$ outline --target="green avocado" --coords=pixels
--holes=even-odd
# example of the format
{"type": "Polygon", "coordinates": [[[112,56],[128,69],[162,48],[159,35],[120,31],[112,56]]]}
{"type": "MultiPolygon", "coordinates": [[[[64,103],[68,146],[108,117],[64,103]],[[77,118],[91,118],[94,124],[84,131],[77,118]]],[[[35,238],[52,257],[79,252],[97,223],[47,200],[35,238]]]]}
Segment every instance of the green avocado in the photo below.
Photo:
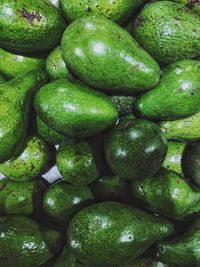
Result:
{"type": "Polygon", "coordinates": [[[160,69],[158,65],[137,43],[126,30],[122,28],[118,25],[111,21],[102,17],[86,17],[77,20],[71,24],[66,30],[63,36],[61,43],[62,56],[68,68],[79,78],[87,84],[100,90],[130,92],[141,92],[152,88],[158,83],[160,76],[160,69]]]}
{"type": "MultiPolygon", "coordinates": [[[[87,266],[82,264],[81,262],[76,259],[76,258],[70,250],[68,246],[65,246],[62,251],[62,252],[53,266],[50,267],[87,267],[87,266]]],[[[91,265],[90,267],[92,267],[91,265]]]]}
{"type": "Polygon", "coordinates": [[[74,78],[72,74],[70,73],[65,64],[65,63],[62,58],[61,50],[60,46],[57,46],[50,54],[47,59],[46,62],[46,69],[48,73],[51,80],[65,79],[70,80],[74,78]]]}
{"type": "Polygon", "coordinates": [[[60,233],[54,230],[49,229],[45,229],[41,227],[34,221],[28,218],[21,216],[5,216],[0,218],[0,262],[2,267],[9,267],[13,266],[18,267],[38,267],[54,256],[61,248],[61,238],[60,233]]]}
{"type": "Polygon", "coordinates": [[[200,55],[200,19],[197,15],[190,12],[191,11],[181,4],[168,1],[158,1],[146,5],[135,19],[133,27],[132,26],[133,35],[140,45],[155,59],[159,62],[164,64],[169,63],[175,62],[182,59],[189,58],[194,58],[200,55]]]}
{"type": "Polygon", "coordinates": [[[118,112],[120,116],[125,115],[131,113],[132,113],[133,109],[134,101],[135,103],[136,97],[134,96],[118,95],[113,95],[111,96],[110,97],[111,101],[116,105],[118,112]]]}
{"type": "Polygon", "coordinates": [[[199,84],[200,76],[200,62],[195,60],[183,60],[177,62],[170,65],[165,69],[162,77],[159,84],[152,90],[143,94],[136,99],[135,106],[136,113],[140,116],[152,120],[173,120],[185,118],[191,116],[200,111],[200,88],[199,84]]]}
{"type": "Polygon", "coordinates": [[[62,134],[73,137],[87,137],[92,136],[114,125],[118,118],[118,113],[116,108],[108,96],[105,95],[96,91],[77,81],[58,80],[50,83],[42,87],[36,95],[34,100],[34,104],[36,111],[39,116],[49,127],[62,134]]]}
{"type": "Polygon", "coordinates": [[[139,258],[135,260],[132,264],[123,265],[120,267],[171,267],[173,266],[168,266],[168,265],[156,260],[149,258],[139,258]]]}
{"type": "Polygon", "coordinates": [[[27,181],[32,179],[44,173],[46,170],[49,164],[50,158],[50,150],[47,144],[40,138],[36,136],[30,136],[26,138],[26,141],[24,145],[19,154],[18,154],[14,157],[1,164],[0,165],[0,172],[4,174],[4,175],[12,180],[17,181],[27,181]]]}
{"type": "Polygon", "coordinates": [[[72,219],[68,227],[67,238],[69,246],[72,251],[78,259],[86,265],[106,267],[111,266],[121,266],[128,263],[133,262],[133,260],[143,253],[154,243],[170,235],[173,231],[173,227],[171,223],[163,218],[157,217],[141,210],[115,202],[103,202],[94,204],[78,212],[72,219]]]}
{"type": "Polygon", "coordinates": [[[56,161],[58,168],[63,177],[65,181],[75,185],[86,185],[94,181],[98,176],[98,171],[94,156],[92,150],[90,146],[86,141],[82,140],[67,140],[62,143],[59,147],[57,154],[56,161]]]}
{"type": "Polygon", "coordinates": [[[145,206],[150,210],[168,218],[176,220],[182,218],[195,212],[200,212],[200,193],[198,190],[194,189],[184,180],[177,174],[173,171],[162,168],[153,176],[146,178],[142,180],[137,180],[132,183],[132,190],[135,197],[139,200],[143,202],[145,206]]]}
{"type": "Polygon", "coordinates": [[[47,0],[36,0],[38,1],[20,0],[16,1],[10,0],[0,0],[0,45],[5,48],[20,52],[34,52],[46,50],[53,47],[58,44],[61,38],[63,32],[65,28],[65,24],[63,19],[58,9],[51,3],[47,0]]]}
{"type": "Polygon", "coordinates": [[[30,110],[31,106],[31,102],[34,94],[47,80],[47,76],[44,72],[38,71],[33,71],[21,75],[10,81],[4,84],[0,85],[0,163],[4,162],[14,156],[19,150],[24,140],[26,134],[27,128],[29,121],[30,110]]]}
{"type": "Polygon", "coordinates": [[[43,208],[46,213],[47,214],[51,217],[57,220],[67,222],[72,218],[74,214],[85,207],[92,202],[94,198],[92,192],[89,188],[88,186],[79,186],[71,185],[62,180],[58,182],[49,187],[44,194],[43,201],[43,208]]]}
{"type": "Polygon", "coordinates": [[[158,243],[157,248],[157,258],[170,266],[185,267],[199,267],[200,265],[200,258],[199,254],[200,248],[200,219],[196,219],[196,220],[182,236],[173,240],[169,241],[162,241],[158,243]]]}
{"type": "Polygon", "coordinates": [[[110,130],[105,139],[105,143],[104,148],[106,157],[108,164],[113,172],[117,175],[123,178],[132,180],[137,179],[145,178],[152,175],[156,173],[162,165],[163,162],[167,153],[167,142],[160,128],[155,124],[149,121],[136,119],[131,115],[126,115],[128,116],[123,117],[119,123],[110,130]]]}

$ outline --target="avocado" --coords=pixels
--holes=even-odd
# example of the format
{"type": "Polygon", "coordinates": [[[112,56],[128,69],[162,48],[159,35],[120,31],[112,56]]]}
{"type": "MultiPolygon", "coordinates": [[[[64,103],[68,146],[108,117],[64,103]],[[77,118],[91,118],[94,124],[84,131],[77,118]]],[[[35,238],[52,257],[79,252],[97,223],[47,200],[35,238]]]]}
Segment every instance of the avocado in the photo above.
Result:
{"type": "Polygon", "coordinates": [[[200,97],[200,89],[198,80],[200,79],[200,62],[195,60],[182,60],[168,66],[164,71],[159,84],[152,90],[143,94],[136,99],[135,106],[135,110],[137,114],[141,117],[146,118],[152,120],[173,120],[185,118],[191,116],[200,111],[200,105],[199,107],[200,97]]]}
{"type": "Polygon", "coordinates": [[[96,179],[98,175],[98,171],[94,156],[92,150],[90,146],[86,141],[82,140],[72,140],[68,139],[60,145],[57,153],[56,162],[59,170],[63,177],[65,181],[75,185],[86,185],[92,182],[96,179]]]}
{"type": "Polygon", "coordinates": [[[171,267],[173,266],[168,266],[168,265],[156,260],[149,258],[139,258],[137,259],[131,264],[126,265],[122,265],[122,267],[171,267]]]}
{"type": "MultiPolygon", "coordinates": [[[[50,267],[87,267],[87,266],[82,264],[81,262],[76,259],[76,258],[70,250],[68,246],[67,245],[63,248],[62,252],[53,266],[50,267]]],[[[91,265],[90,267],[92,267],[91,265]]]]}
{"type": "Polygon", "coordinates": [[[146,178],[142,180],[137,180],[132,183],[132,188],[134,196],[139,200],[143,202],[145,206],[150,210],[168,218],[175,220],[180,219],[195,212],[200,212],[200,192],[192,187],[176,173],[170,170],[165,169],[161,168],[154,176],[146,178]]]}
{"type": "Polygon", "coordinates": [[[53,47],[59,43],[63,32],[65,28],[65,23],[59,11],[50,1],[46,0],[28,1],[30,0],[20,0],[16,1],[10,0],[0,0],[0,45],[4,48],[10,49],[14,51],[21,52],[34,52],[41,51],[49,49],[53,47]]]}
{"type": "Polygon", "coordinates": [[[127,114],[132,113],[133,109],[134,101],[135,103],[136,98],[135,96],[121,95],[114,95],[110,96],[111,101],[116,105],[119,115],[122,116],[127,114]]]}
{"type": "Polygon", "coordinates": [[[157,1],[148,4],[144,7],[134,21],[134,24],[132,28],[132,32],[134,37],[143,48],[157,61],[162,64],[166,64],[178,61],[183,59],[190,58],[194,58],[200,55],[200,19],[197,15],[190,12],[184,5],[177,3],[169,1],[157,1]]]}
{"type": "Polygon", "coordinates": [[[34,94],[46,81],[47,77],[46,73],[39,71],[33,71],[21,75],[10,81],[4,84],[0,85],[0,163],[4,162],[14,156],[19,150],[24,140],[26,133],[29,120],[30,110],[31,106],[31,102],[34,94]]]}
{"type": "Polygon", "coordinates": [[[49,229],[45,229],[41,227],[34,221],[32,219],[21,216],[4,216],[0,218],[0,262],[2,267],[9,267],[13,266],[18,267],[38,267],[54,256],[61,248],[61,238],[60,233],[54,230],[49,229]]]}
{"type": "Polygon", "coordinates": [[[145,178],[152,175],[156,173],[162,165],[163,162],[167,153],[167,142],[161,130],[157,125],[152,122],[144,120],[136,119],[131,115],[127,115],[120,120],[120,122],[109,131],[105,139],[104,149],[107,161],[109,166],[114,173],[122,178],[133,180],[145,178]]]}
{"type": "Polygon", "coordinates": [[[131,93],[144,91],[153,88],[158,83],[160,76],[160,69],[158,65],[137,43],[126,30],[122,28],[118,25],[111,21],[102,17],[94,17],[92,16],[79,19],[69,25],[69,26],[64,33],[61,43],[62,56],[68,68],[81,80],[92,87],[102,90],[127,92],[131,93]]]}
{"type": "Polygon", "coordinates": [[[108,202],[110,201],[94,204],[80,211],[74,216],[70,222],[67,233],[67,239],[70,248],[77,258],[84,264],[94,266],[120,266],[131,262],[145,251],[154,243],[170,235],[173,231],[173,227],[171,223],[163,218],[157,217],[141,210],[116,202],[108,202]]]}
{"type": "Polygon", "coordinates": [[[186,6],[191,12],[196,14],[200,16],[200,1],[198,0],[171,0],[174,2],[180,3],[186,6]]]}
{"type": "Polygon", "coordinates": [[[62,134],[73,137],[78,137],[80,138],[92,136],[112,126],[118,120],[118,113],[116,108],[109,98],[109,97],[92,89],[85,85],[77,81],[58,80],[50,83],[42,87],[35,96],[34,104],[37,114],[49,127],[62,134]]]}
{"type": "Polygon", "coordinates": [[[200,247],[200,219],[196,219],[195,221],[189,228],[186,232],[179,237],[173,240],[169,241],[162,241],[158,243],[157,248],[157,253],[156,251],[157,258],[165,263],[169,264],[169,266],[186,267],[199,267],[200,265],[200,259],[199,255],[200,247]]]}
{"type": "Polygon", "coordinates": [[[62,58],[61,50],[60,46],[55,47],[48,57],[46,61],[46,69],[48,73],[50,80],[65,79],[69,80],[74,78],[72,74],[70,73],[65,64],[65,63],[62,58]]]}

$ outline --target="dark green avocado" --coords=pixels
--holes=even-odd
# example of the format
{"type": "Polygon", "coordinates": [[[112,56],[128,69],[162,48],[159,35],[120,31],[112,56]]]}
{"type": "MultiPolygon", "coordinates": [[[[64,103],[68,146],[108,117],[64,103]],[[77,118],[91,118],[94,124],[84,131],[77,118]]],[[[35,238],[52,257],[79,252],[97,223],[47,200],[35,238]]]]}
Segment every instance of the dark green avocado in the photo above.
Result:
{"type": "Polygon", "coordinates": [[[120,116],[125,115],[131,113],[132,113],[135,100],[136,100],[136,98],[135,96],[119,95],[114,95],[110,96],[111,101],[116,105],[118,112],[120,116]]]}

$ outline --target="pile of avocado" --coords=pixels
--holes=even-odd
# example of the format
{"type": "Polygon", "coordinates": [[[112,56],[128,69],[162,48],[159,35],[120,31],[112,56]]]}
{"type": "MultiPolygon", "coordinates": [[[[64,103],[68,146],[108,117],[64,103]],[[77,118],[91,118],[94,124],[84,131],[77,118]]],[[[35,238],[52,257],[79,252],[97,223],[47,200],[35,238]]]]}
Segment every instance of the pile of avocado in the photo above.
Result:
{"type": "Polygon", "coordinates": [[[61,0],[0,0],[0,175],[4,177],[0,181],[0,267],[200,267],[200,46],[200,4],[199,0],[61,0]],[[52,180],[45,179],[53,169],[57,171],[52,180]]]}

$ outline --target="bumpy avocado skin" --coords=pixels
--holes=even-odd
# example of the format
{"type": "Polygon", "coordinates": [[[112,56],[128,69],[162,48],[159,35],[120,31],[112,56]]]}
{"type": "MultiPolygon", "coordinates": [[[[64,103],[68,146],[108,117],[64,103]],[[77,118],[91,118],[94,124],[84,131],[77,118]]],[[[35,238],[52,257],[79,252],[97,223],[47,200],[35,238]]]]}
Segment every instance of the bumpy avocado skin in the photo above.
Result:
{"type": "Polygon", "coordinates": [[[63,32],[65,28],[65,24],[63,19],[58,9],[51,4],[48,0],[39,0],[35,1],[23,0],[16,1],[8,0],[0,0],[0,45],[5,48],[20,52],[34,52],[46,50],[53,47],[58,44],[61,38],[63,32]]]}
{"type": "Polygon", "coordinates": [[[70,73],[65,64],[62,57],[61,50],[60,46],[57,46],[50,54],[47,59],[46,62],[46,69],[48,73],[51,80],[65,79],[69,80],[73,79],[73,75],[70,73]]]}
{"type": "Polygon", "coordinates": [[[173,232],[173,225],[166,220],[149,214],[143,211],[115,202],[102,202],[90,206],[78,212],[71,220],[68,230],[68,243],[70,247],[80,261],[87,265],[98,266],[121,266],[132,261],[141,254],[156,241],[160,240],[169,235],[173,232]],[[141,240],[141,235],[144,238],[141,240]]]}
{"type": "Polygon", "coordinates": [[[61,239],[60,235],[57,231],[45,229],[41,228],[36,222],[28,218],[21,216],[5,216],[0,218],[0,261],[3,267],[9,267],[13,266],[18,267],[38,267],[54,256],[61,248],[61,239]]]}
{"type": "Polygon", "coordinates": [[[26,133],[29,120],[30,110],[31,106],[31,102],[34,94],[46,81],[47,77],[46,73],[39,71],[33,71],[22,75],[18,76],[14,79],[4,84],[0,85],[0,133],[1,131],[0,140],[0,163],[4,162],[15,155],[19,150],[24,140],[26,133]]]}
{"type": "Polygon", "coordinates": [[[134,96],[118,95],[114,95],[110,96],[111,101],[116,105],[116,106],[120,116],[126,115],[127,114],[132,113],[133,109],[134,101],[135,103],[136,97],[134,96]]]}
{"type": "Polygon", "coordinates": [[[104,149],[106,157],[108,164],[113,172],[117,175],[123,178],[132,180],[145,178],[152,175],[156,173],[160,167],[161,167],[167,153],[167,142],[160,128],[155,124],[149,121],[134,119],[133,115],[127,115],[126,117],[122,118],[120,122],[110,130],[105,139],[104,149]]]}
{"type": "Polygon", "coordinates": [[[145,2],[146,1],[134,0],[95,0],[91,1],[89,0],[85,0],[81,1],[77,0],[69,1],[71,0],[61,0],[60,3],[61,10],[62,10],[68,22],[71,22],[78,19],[82,17],[89,16],[101,15],[113,21],[120,22],[124,21],[134,10],[145,2]]]}
{"type": "Polygon", "coordinates": [[[85,17],[73,22],[66,30],[63,36],[61,43],[62,56],[68,68],[79,78],[87,84],[100,90],[130,92],[141,92],[152,88],[158,83],[160,76],[160,69],[158,65],[137,43],[126,30],[122,28],[118,25],[102,17],[85,17]]]}
{"type": "Polygon", "coordinates": [[[132,184],[132,188],[134,196],[138,199],[141,200],[148,209],[161,215],[175,220],[180,219],[188,215],[200,210],[200,192],[194,189],[184,180],[177,174],[175,172],[162,168],[152,177],[147,178],[142,180],[134,181],[132,184]]]}
{"type": "Polygon", "coordinates": [[[82,140],[67,140],[60,145],[57,155],[56,161],[58,168],[62,175],[65,181],[75,185],[86,185],[92,182],[96,179],[98,175],[98,171],[94,156],[92,150],[90,146],[86,141],[82,140]]]}
{"type": "Polygon", "coordinates": [[[200,245],[200,219],[196,219],[196,220],[182,236],[171,241],[162,241],[158,243],[157,248],[157,258],[170,266],[191,267],[191,266],[196,267],[200,266],[200,259],[199,255],[200,245]]]}
{"type": "Polygon", "coordinates": [[[168,1],[158,1],[146,5],[144,9],[140,13],[135,20],[132,30],[133,30],[133,35],[141,46],[156,60],[161,63],[170,63],[175,62],[182,59],[189,58],[193,58],[199,56],[200,46],[200,19],[197,15],[190,12],[185,6],[181,4],[168,1]]]}
{"type": "Polygon", "coordinates": [[[35,96],[34,103],[36,111],[39,116],[49,127],[62,134],[73,137],[87,137],[92,136],[112,126],[118,120],[118,113],[116,108],[109,98],[109,97],[92,89],[77,81],[58,80],[50,83],[42,87],[35,96]]]}
{"type": "Polygon", "coordinates": [[[200,62],[195,60],[183,60],[177,62],[170,65],[165,69],[162,77],[159,84],[152,90],[138,97],[135,103],[135,109],[138,115],[144,118],[152,120],[173,120],[185,118],[193,115],[198,112],[199,112],[200,108],[199,104],[200,100],[200,89],[199,85],[200,73],[200,62]]]}
{"type": "Polygon", "coordinates": [[[94,198],[92,192],[89,188],[88,186],[79,186],[71,185],[61,180],[61,181],[49,187],[46,191],[43,198],[43,208],[46,213],[47,214],[53,218],[56,219],[60,221],[69,222],[73,215],[80,210],[85,207],[92,202],[94,198]]]}

